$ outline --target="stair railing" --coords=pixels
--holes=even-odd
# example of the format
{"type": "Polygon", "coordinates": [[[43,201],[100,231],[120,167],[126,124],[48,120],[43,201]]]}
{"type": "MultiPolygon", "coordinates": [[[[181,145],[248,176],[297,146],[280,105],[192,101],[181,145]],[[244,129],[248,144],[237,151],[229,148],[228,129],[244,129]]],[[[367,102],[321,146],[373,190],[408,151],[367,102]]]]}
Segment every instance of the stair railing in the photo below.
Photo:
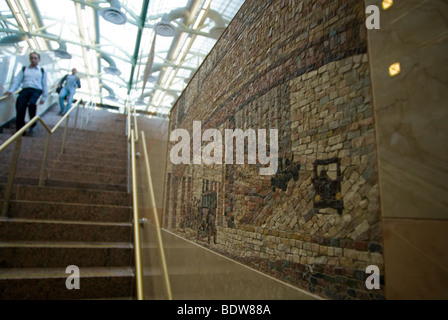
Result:
{"type": "Polygon", "coordinates": [[[136,274],[136,278],[137,300],[144,300],[143,272],[142,268],[141,249],[141,242],[139,226],[138,200],[137,187],[136,160],[135,143],[134,136],[134,132],[132,129],[130,133],[131,151],[131,156],[132,178],[132,188],[133,210],[133,221],[134,243],[134,251],[136,274]]]}
{"type": "Polygon", "coordinates": [[[44,174],[45,170],[48,151],[51,135],[56,132],[60,125],[65,121],[65,125],[61,147],[61,154],[64,153],[67,134],[68,129],[69,117],[71,112],[76,109],[75,124],[76,129],[79,107],[79,105],[81,100],[77,100],[74,106],[69,109],[62,117],[53,128],[54,129],[49,130],[47,126],[43,126],[47,129],[47,135],[43,159],[41,167],[40,175],[39,180],[39,186],[43,186],[44,178],[44,174]]]}
{"type": "Polygon", "coordinates": [[[136,274],[136,291],[138,300],[145,300],[143,278],[143,271],[141,253],[141,242],[139,226],[140,226],[140,222],[138,209],[137,178],[136,168],[135,133],[135,116],[133,123],[131,119],[132,115],[131,109],[129,105],[127,105],[127,128],[128,140],[131,146],[130,154],[131,162],[131,177],[132,189],[133,211],[133,223],[134,245],[134,254],[136,274]]]}
{"type": "Polygon", "coordinates": [[[165,256],[163,243],[161,231],[161,226],[159,222],[156,203],[153,185],[152,182],[150,167],[148,154],[146,145],[146,141],[144,132],[142,129],[141,133],[143,153],[144,155],[146,172],[147,176],[147,180],[151,202],[153,209],[153,213],[157,238],[159,255],[161,260],[162,268],[162,272],[164,280],[165,289],[167,293],[168,300],[172,300],[172,295],[171,288],[165,256]]]}
{"type": "Polygon", "coordinates": [[[49,144],[50,137],[60,126],[66,120],[61,149],[61,155],[64,151],[66,138],[69,120],[69,116],[72,111],[79,108],[80,99],[75,104],[58,122],[53,129],[49,129],[46,123],[42,120],[41,115],[37,115],[30,120],[27,124],[20,129],[0,146],[0,152],[6,149],[11,143],[16,142],[9,174],[5,190],[5,191],[1,216],[6,216],[8,211],[13,184],[16,173],[17,165],[19,159],[23,133],[34,124],[39,121],[48,133],[46,141],[39,179],[39,186],[43,186],[43,180],[49,144]]]}
{"type": "MultiPolygon", "coordinates": [[[[133,226],[134,230],[136,275],[137,297],[138,300],[144,300],[142,263],[141,254],[141,240],[139,227],[143,224],[143,220],[139,219],[138,204],[137,183],[136,162],[137,154],[135,150],[135,143],[138,142],[137,124],[136,111],[127,106],[127,129],[128,139],[131,145],[132,188],[133,198],[133,226]],[[132,117],[134,121],[130,121],[132,117]]],[[[172,295],[170,282],[167,267],[159,221],[150,170],[149,160],[146,146],[146,142],[144,132],[141,130],[142,138],[142,146],[145,159],[145,167],[147,175],[147,180],[151,202],[153,207],[154,221],[155,221],[159,254],[161,259],[163,278],[168,300],[172,300],[172,295]]]]}

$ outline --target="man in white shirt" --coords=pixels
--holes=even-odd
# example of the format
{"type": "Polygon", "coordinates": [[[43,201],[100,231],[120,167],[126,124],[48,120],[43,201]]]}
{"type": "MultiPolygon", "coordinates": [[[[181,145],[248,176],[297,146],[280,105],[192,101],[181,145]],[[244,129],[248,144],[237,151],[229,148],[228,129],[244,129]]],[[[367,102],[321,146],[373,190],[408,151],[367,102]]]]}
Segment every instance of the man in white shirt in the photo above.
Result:
{"type": "MultiPolygon", "coordinates": [[[[41,95],[40,105],[44,103],[48,95],[47,76],[45,70],[38,65],[40,61],[40,55],[33,51],[29,56],[31,64],[27,67],[23,67],[14,79],[10,88],[5,94],[9,96],[21,86],[22,90],[20,91],[16,101],[16,129],[17,131],[25,125],[25,120],[26,110],[28,109],[29,116],[31,120],[36,115],[37,105],[37,101],[41,95]]],[[[30,129],[32,131],[36,124],[35,122],[30,129]]]]}

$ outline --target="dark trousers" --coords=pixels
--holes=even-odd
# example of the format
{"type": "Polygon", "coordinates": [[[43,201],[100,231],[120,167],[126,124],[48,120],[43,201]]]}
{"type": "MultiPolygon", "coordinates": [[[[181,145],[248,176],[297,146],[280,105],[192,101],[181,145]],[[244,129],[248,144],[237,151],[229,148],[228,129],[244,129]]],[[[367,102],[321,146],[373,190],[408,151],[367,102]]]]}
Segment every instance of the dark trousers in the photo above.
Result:
{"type": "MultiPolygon", "coordinates": [[[[25,121],[26,111],[28,108],[29,118],[32,119],[36,115],[37,105],[37,101],[41,94],[42,94],[42,90],[31,88],[24,88],[19,94],[16,103],[16,129],[17,131],[25,125],[25,121]]],[[[33,127],[37,124],[35,123],[31,126],[33,127]]]]}

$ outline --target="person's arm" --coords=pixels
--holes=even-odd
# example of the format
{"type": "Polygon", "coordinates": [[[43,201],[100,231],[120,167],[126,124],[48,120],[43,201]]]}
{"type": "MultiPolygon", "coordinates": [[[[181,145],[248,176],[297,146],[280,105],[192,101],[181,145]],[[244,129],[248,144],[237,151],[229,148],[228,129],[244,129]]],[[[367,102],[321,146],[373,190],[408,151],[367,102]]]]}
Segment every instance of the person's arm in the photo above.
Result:
{"type": "Polygon", "coordinates": [[[65,75],[61,80],[59,84],[59,86],[62,86],[68,75],[65,75]]]}
{"type": "Polygon", "coordinates": [[[76,80],[78,87],[79,88],[81,88],[80,78],[77,77],[76,80]]]}
{"type": "Polygon", "coordinates": [[[43,74],[42,85],[42,90],[43,88],[42,96],[40,102],[42,104],[44,103],[48,95],[47,75],[47,73],[45,70],[43,74]]]}
{"type": "Polygon", "coordinates": [[[20,86],[23,80],[24,76],[23,72],[23,68],[21,68],[20,72],[16,75],[8,91],[4,93],[6,94],[4,95],[10,95],[16,91],[20,86]]]}

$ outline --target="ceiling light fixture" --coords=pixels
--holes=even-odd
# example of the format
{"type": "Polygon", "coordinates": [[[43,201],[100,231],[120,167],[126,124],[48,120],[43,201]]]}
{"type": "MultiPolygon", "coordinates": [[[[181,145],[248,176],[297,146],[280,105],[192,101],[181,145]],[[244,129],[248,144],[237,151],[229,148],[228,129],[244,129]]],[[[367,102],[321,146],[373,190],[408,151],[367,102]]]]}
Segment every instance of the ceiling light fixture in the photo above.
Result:
{"type": "Polygon", "coordinates": [[[121,10],[121,6],[119,1],[117,0],[108,0],[109,4],[110,2],[110,7],[104,8],[100,10],[100,14],[105,20],[110,22],[114,24],[121,25],[126,23],[127,22],[127,18],[125,14],[121,10]]]}

